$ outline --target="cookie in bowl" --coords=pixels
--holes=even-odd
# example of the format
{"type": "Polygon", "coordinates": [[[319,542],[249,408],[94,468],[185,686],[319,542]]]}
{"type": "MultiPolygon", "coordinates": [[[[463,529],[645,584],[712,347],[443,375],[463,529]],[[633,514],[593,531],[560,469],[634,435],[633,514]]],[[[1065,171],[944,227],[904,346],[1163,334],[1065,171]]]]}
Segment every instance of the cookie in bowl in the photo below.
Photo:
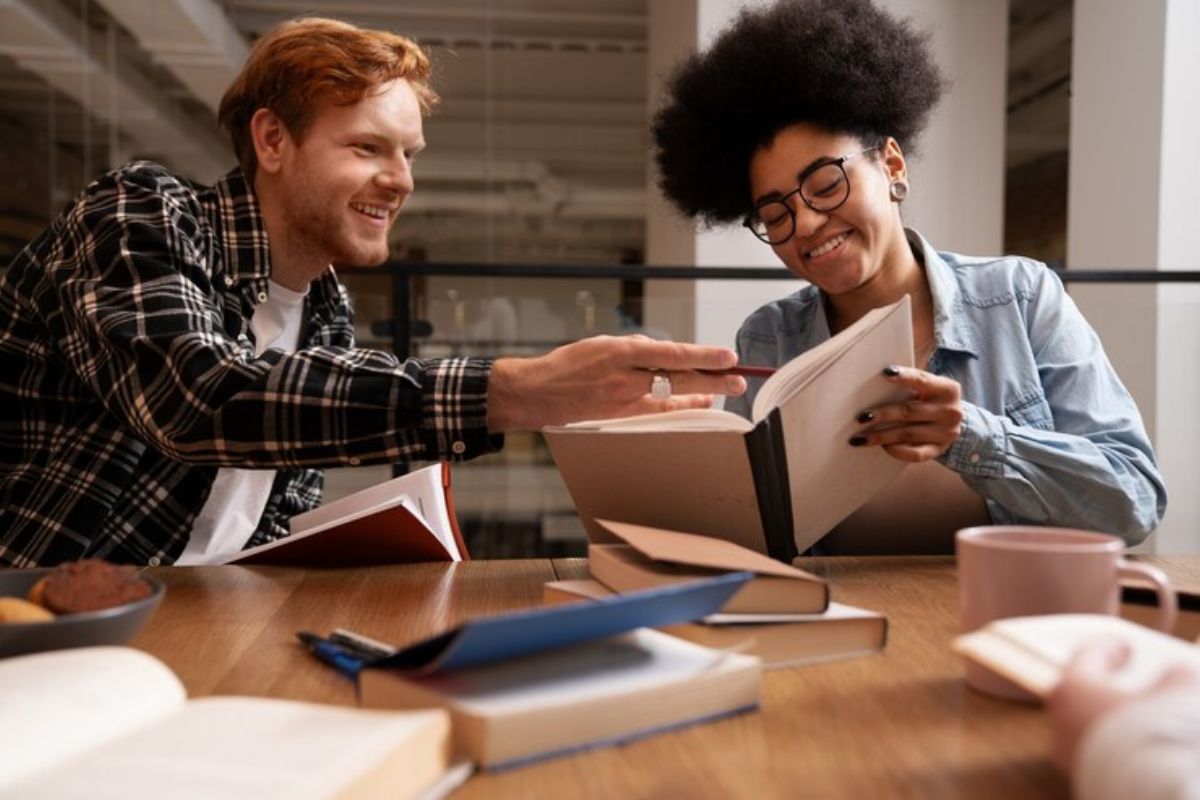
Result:
{"type": "Polygon", "coordinates": [[[48,568],[0,570],[0,657],[72,647],[123,644],[131,640],[152,615],[165,594],[165,587],[158,578],[142,574],[134,567],[111,564],[96,560],[85,560],[48,568]]]}
{"type": "Polygon", "coordinates": [[[134,566],[116,565],[97,559],[85,559],[60,565],[31,588],[28,599],[56,614],[71,614],[106,609],[143,599],[151,594],[152,588],[134,566]]]}

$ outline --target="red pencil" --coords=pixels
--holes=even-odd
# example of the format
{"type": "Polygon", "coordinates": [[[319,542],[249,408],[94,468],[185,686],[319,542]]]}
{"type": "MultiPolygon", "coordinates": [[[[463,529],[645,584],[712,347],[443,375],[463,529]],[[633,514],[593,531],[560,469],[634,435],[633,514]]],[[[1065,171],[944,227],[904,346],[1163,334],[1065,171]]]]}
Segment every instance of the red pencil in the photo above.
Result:
{"type": "Polygon", "coordinates": [[[776,368],[770,367],[738,365],[727,369],[701,369],[696,371],[708,374],[719,375],[738,375],[746,377],[768,377],[772,375],[776,372],[776,368]]]}

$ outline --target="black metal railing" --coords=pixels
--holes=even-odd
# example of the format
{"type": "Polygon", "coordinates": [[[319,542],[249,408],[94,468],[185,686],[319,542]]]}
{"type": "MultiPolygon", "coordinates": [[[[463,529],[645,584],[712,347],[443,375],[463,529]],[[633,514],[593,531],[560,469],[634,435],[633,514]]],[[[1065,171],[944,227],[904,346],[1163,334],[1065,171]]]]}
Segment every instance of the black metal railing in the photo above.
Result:
{"type": "MultiPolygon", "coordinates": [[[[373,331],[379,335],[391,337],[395,354],[405,358],[411,353],[414,330],[424,334],[422,323],[412,318],[413,294],[412,278],[435,276],[568,279],[573,278],[599,278],[628,281],[649,280],[788,280],[796,277],[783,267],[710,267],[613,264],[578,265],[405,262],[391,261],[376,268],[346,269],[342,273],[356,275],[386,275],[392,278],[392,319],[373,331]]],[[[1200,283],[1200,270],[1161,271],[1117,269],[1055,269],[1065,284],[1129,284],[1200,283]]]]}

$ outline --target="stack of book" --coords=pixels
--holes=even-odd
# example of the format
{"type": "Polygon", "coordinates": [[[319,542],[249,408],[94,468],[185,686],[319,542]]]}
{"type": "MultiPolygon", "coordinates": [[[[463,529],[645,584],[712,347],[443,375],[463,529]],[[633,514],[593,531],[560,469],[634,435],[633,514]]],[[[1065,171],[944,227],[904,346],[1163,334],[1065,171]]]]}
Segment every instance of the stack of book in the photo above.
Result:
{"type": "Polygon", "coordinates": [[[213,562],[261,565],[306,565],[326,567],[344,567],[421,562],[462,561],[470,558],[457,522],[452,498],[450,465],[438,463],[348,495],[290,519],[290,536],[235,553],[215,556],[213,562]]]}
{"type": "Polygon", "coordinates": [[[748,571],[754,576],[717,611],[697,621],[661,628],[665,632],[692,642],[717,649],[738,649],[761,658],[766,669],[862,655],[879,651],[886,645],[887,619],[878,613],[830,601],[828,585],[821,578],[725,540],[606,520],[596,520],[606,532],[624,544],[593,544],[588,547],[591,579],[556,581],[545,584],[544,599],[549,603],[595,600],[629,592],[677,585],[733,571],[748,571]]]}
{"type": "Polygon", "coordinates": [[[662,589],[610,597],[599,602],[519,611],[475,620],[368,664],[358,676],[359,701],[365,707],[402,710],[446,709],[452,721],[454,751],[487,769],[507,768],[585,748],[609,745],[683,726],[717,719],[757,707],[761,668],[760,659],[748,655],[720,652],[650,629],[694,619],[717,610],[750,578],[747,573],[733,573],[662,589]]]}

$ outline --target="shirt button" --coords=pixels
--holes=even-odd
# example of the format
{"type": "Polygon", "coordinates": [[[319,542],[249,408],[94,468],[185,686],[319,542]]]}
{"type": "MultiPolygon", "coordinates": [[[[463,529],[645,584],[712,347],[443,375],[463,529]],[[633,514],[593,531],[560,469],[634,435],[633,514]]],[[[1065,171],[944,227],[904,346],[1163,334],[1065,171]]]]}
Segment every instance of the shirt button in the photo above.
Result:
{"type": "Polygon", "coordinates": [[[233,277],[229,275],[225,275],[224,282],[227,287],[232,287],[235,282],[233,277]]]}
{"type": "Polygon", "coordinates": [[[348,463],[352,466],[359,466],[361,463],[361,459],[358,457],[352,457],[348,459],[348,463]]]}
{"type": "Polygon", "coordinates": [[[460,455],[464,453],[467,449],[465,443],[461,441],[455,441],[452,445],[451,449],[453,453],[460,455]]]}
{"type": "Polygon", "coordinates": [[[259,292],[257,295],[257,299],[259,303],[264,303],[268,300],[268,296],[266,292],[259,292]]]}
{"type": "Polygon", "coordinates": [[[148,566],[153,567],[158,567],[161,563],[161,559],[156,556],[152,557],[148,560],[148,566]]]}
{"type": "Polygon", "coordinates": [[[977,453],[973,453],[969,456],[969,460],[971,464],[978,464],[980,460],[980,455],[977,453]]]}

